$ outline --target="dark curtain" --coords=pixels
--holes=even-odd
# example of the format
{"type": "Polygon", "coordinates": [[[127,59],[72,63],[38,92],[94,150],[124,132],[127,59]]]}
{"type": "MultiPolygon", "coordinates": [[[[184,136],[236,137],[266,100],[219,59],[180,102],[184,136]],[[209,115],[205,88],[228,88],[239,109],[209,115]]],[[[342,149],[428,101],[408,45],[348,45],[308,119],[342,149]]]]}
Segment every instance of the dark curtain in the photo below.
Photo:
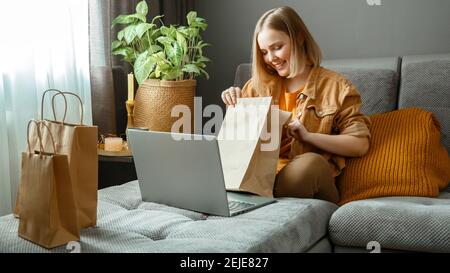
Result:
{"type": "MultiPolygon", "coordinates": [[[[111,42],[116,39],[118,31],[122,30],[122,26],[116,26],[111,29],[111,21],[119,15],[131,14],[135,12],[135,7],[141,0],[89,0],[90,60],[91,92],[93,123],[99,127],[99,134],[114,134],[119,135],[125,132],[126,126],[126,114],[125,103],[127,95],[127,84],[126,75],[131,72],[131,66],[127,63],[121,60],[120,56],[111,56],[111,42]]],[[[165,25],[174,24],[185,24],[187,12],[194,9],[194,0],[146,0],[149,8],[148,20],[159,14],[165,16],[161,19],[165,25]]],[[[137,85],[135,82],[135,87],[137,90],[137,85]]]]}

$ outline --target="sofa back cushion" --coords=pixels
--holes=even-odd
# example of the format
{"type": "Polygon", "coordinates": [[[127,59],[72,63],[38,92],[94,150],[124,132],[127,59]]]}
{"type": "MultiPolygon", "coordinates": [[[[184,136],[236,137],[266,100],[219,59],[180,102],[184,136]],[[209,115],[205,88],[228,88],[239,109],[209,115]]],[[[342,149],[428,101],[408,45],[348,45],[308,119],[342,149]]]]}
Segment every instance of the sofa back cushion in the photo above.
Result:
{"type": "Polygon", "coordinates": [[[414,107],[420,107],[432,112],[440,122],[441,126],[442,143],[446,146],[448,152],[450,149],[450,59],[450,54],[442,54],[439,55],[405,56],[402,61],[401,74],[401,83],[399,95],[399,104],[398,108],[414,107]]]}
{"type": "Polygon", "coordinates": [[[368,153],[364,156],[359,158],[349,158],[345,169],[338,179],[337,183],[341,196],[340,205],[355,200],[387,196],[414,196],[435,197],[447,186],[450,179],[450,160],[446,149],[440,142],[440,135],[439,124],[432,113],[418,108],[407,108],[386,113],[370,116],[372,123],[371,128],[371,146],[368,153]]]}
{"type": "Polygon", "coordinates": [[[354,84],[361,94],[362,101],[361,112],[367,115],[392,111],[397,108],[397,103],[399,79],[399,57],[390,57],[388,58],[347,59],[333,60],[326,60],[322,62],[322,66],[326,68],[340,73],[354,84]]]}

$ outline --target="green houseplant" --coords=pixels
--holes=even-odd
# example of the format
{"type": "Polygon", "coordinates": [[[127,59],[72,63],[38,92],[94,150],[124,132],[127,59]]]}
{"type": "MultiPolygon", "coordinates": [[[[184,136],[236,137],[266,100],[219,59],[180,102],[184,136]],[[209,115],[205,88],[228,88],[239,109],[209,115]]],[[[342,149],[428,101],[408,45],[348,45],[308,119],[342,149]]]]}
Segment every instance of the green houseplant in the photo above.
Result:
{"type": "Polygon", "coordinates": [[[147,23],[148,5],[144,0],[136,5],[136,13],[127,15],[120,15],[112,21],[112,26],[118,25],[124,25],[123,29],[117,33],[117,40],[112,41],[112,55],[121,55],[126,62],[130,63],[139,86],[136,97],[134,112],[135,127],[147,127],[153,130],[169,131],[171,124],[175,121],[170,116],[172,108],[176,105],[187,105],[192,111],[195,93],[196,77],[203,75],[208,79],[210,75],[205,71],[206,63],[210,61],[207,57],[203,56],[203,48],[210,45],[204,42],[200,33],[206,29],[207,25],[204,19],[197,16],[196,11],[190,11],[187,15],[187,25],[175,25],[165,26],[161,20],[162,15],[155,16],[151,21],[147,23]],[[162,23],[159,28],[156,23],[162,23]]]}

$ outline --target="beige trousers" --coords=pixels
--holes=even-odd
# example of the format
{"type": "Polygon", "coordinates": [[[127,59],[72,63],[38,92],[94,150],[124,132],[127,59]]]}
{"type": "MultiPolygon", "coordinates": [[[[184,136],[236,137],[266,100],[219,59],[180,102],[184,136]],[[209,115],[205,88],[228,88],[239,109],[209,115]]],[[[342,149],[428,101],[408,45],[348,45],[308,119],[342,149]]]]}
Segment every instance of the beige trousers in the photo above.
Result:
{"type": "Polygon", "coordinates": [[[273,193],[275,197],[288,197],[311,198],[316,198],[329,201],[335,203],[339,202],[339,194],[335,184],[335,180],[332,174],[331,168],[328,162],[321,155],[314,153],[307,153],[297,156],[278,172],[275,180],[274,191],[273,193]]]}

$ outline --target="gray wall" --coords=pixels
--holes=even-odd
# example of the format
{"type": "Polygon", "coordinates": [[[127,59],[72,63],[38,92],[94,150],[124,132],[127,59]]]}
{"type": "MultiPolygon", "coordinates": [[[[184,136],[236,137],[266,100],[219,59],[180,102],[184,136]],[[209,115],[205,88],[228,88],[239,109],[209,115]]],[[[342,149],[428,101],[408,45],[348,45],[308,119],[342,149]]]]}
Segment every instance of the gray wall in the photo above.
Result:
{"type": "Polygon", "coordinates": [[[295,0],[289,1],[249,0],[196,0],[195,8],[200,16],[206,19],[209,26],[202,37],[213,46],[205,50],[205,55],[214,61],[208,65],[207,70],[210,75],[210,80],[199,79],[197,91],[197,96],[203,96],[203,106],[210,104],[222,104],[219,96],[221,91],[232,85],[236,66],[243,62],[249,62],[251,51],[251,41],[254,27],[258,19],[265,11],[274,7],[287,5],[295,8],[303,19],[323,51],[325,59],[398,56],[415,54],[444,53],[450,52],[450,0],[381,0],[382,6],[369,6],[366,0],[295,0]]]}

